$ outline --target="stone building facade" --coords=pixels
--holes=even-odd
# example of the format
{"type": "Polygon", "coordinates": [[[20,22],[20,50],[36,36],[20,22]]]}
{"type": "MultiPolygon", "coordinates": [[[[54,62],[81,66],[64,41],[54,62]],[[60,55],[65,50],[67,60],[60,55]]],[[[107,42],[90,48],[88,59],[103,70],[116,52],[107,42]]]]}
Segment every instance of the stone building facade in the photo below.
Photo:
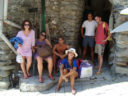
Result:
{"type": "MultiPolygon", "coordinates": [[[[128,53],[127,55],[128,49],[128,31],[126,32],[121,32],[112,34],[113,38],[113,43],[111,45],[109,60],[109,64],[110,64],[114,65],[112,67],[112,71],[117,73],[124,74],[128,74],[128,53]]],[[[113,5],[113,9],[110,17],[109,24],[111,29],[112,29],[127,21],[128,21],[128,16],[126,15],[122,15],[121,16],[120,11],[123,9],[128,7],[128,0],[110,0],[113,5]]]]}
{"type": "MultiPolygon", "coordinates": [[[[12,22],[19,26],[21,26],[22,22],[27,19],[31,21],[33,25],[33,27],[36,32],[40,31],[42,19],[42,11],[41,0],[8,0],[8,11],[7,20],[12,22]]],[[[2,39],[1,37],[0,39],[0,89],[6,89],[10,86],[11,74],[16,72],[16,71],[19,67],[20,65],[15,62],[16,55],[14,53],[2,39]]],[[[3,32],[5,36],[9,39],[15,36],[16,36],[17,32],[22,29],[15,27],[14,27],[10,24],[5,23],[7,22],[3,22],[3,32]]]]}
{"type": "MultiPolygon", "coordinates": [[[[89,6],[94,4],[102,4],[99,2],[100,3],[95,3],[93,2],[98,2],[98,0],[45,0],[45,11],[46,23],[48,26],[49,32],[49,36],[53,45],[57,42],[57,37],[59,36],[63,36],[66,42],[67,43],[71,46],[77,48],[77,50],[79,50],[81,41],[80,33],[81,23],[82,25],[85,10],[89,9],[89,6]]],[[[42,30],[41,25],[42,27],[42,11],[41,0],[9,0],[8,5],[8,14],[7,19],[19,25],[21,25],[22,21],[26,19],[28,19],[32,21],[34,28],[34,29],[37,33],[42,30]]],[[[109,59],[109,63],[113,65],[112,70],[118,73],[122,73],[123,69],[127,70],[123,73],[128,74],[128,67],[127,69],[128,61],[128,55],[123,53],[122,51],[125,50],[125,52],[128,52],[128,45],[124,44],[123,45],[118,44],[117,40],[127,42],[127,40],[128,32],[124,32],[120,33],[117,33],[113,34],[114,41],[111,47],[111,53],[109,59]],[[121,63],[119,64],[118,59],[121,63]],[[123,67],[121,67],[122,65],[123,63],[123,67]]],[[[15,62],[15,55],[2,39],[0,39],[0,89],[7,88],[8,88],[10,83],[9,81],[9,77],[10,73],[14,71],[17,67],[17,66],[15,62]]],[[[124,9],[128,4],[128,0],[111,0],[107,1],[109,5],[111,2],[111,9],[109,6],[110,14],[109,23],[110,29],[112,29],[116,27],[122,23],[128,20],[128,16],[124,16],[119,14],[120,10],[124,9]]],[[[3,25],[3,32],[6,36],[8,39],[16,35],[19,29],[11,26],[5,23],[3,25]]]]}

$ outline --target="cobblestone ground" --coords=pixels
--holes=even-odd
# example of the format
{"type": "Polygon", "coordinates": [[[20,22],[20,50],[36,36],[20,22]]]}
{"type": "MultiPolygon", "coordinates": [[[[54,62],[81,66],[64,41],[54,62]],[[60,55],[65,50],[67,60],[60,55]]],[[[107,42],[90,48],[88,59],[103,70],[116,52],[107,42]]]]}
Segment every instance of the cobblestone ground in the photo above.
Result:
{"type": "MultiPolygon", "coordinates": [[[[77,92],[76,96],[128,96],[128,80],[127,76],[111,76],[109,72],[106,71],[106,72],[101,75],[97,77],[99,79],[94,79],[81,82],[83,81],[78,82],[80,81],[78,81],[76,82],[75,87],[77,91],[77,92]]],[[[20,92],[20,90],[18,89],[12,89],[0,91],[0,96],[74,96],[71,94],[70,85],[69,83],[63,83],[61,90],[59,92],[55,92],[55,90],[56,86],[55,86],[49,90],[48,91],[40,92],[20,92]]]]}

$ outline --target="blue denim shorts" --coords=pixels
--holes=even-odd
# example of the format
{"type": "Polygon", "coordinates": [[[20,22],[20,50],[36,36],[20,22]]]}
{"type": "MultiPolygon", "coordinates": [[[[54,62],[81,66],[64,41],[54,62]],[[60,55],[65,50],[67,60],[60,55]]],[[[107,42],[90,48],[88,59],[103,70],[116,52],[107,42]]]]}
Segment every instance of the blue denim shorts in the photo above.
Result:
{"type": "Polygon", "coordinates": [[[95,40],[93,36],[85,36],[85,38],[83,38],[83,47],[88,47],[86,46],[93,47],[94,47],[95,44],[95,40]]]}

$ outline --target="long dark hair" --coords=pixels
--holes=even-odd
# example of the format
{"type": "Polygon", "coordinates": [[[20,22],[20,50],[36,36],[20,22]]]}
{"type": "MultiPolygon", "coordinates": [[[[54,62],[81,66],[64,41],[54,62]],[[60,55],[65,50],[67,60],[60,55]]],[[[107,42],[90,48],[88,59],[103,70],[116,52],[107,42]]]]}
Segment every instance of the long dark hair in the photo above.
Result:
{"type": "Polygon", "coordinates": [[[25,30],[24,26],[25,22],[29,22],[29,30],[33,29],[32,28],[32,24],[31,21],[27,20],[24,20],[21,27],[22,27],[22,30],[25,30]]]}

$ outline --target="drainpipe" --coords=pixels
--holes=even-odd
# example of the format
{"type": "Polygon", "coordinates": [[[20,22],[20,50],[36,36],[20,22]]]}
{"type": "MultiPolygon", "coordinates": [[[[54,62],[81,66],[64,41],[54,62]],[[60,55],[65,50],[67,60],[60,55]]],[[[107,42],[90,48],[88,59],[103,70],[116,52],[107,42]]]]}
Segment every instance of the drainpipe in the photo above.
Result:
{"type": "Polygon", "coordinates": [[[49,31],[49,27],[47,23],[46,25],[45,16],[45,0],[42,0],[41,4],[42,2],[42,27],[43,31],[45,31],[48,36],[49,41],[51,41],[51,40],[50,36],[51,38],[49,31]]]}
{"type": "Polygon", "coordinates": [[[44,32],[45,30],[45,0],[42,0],[41,4],[42,2],[42,26],[44,32]]]}

